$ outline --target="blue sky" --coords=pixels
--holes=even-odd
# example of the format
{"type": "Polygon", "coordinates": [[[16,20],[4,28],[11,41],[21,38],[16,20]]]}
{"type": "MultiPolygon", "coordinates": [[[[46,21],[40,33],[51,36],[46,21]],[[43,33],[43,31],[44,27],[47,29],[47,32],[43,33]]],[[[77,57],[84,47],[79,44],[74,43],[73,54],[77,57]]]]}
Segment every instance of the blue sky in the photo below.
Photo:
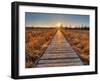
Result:
{"type": "Polygon", "coordinates": [[[84,26],[86,26],[84,25],[89,26],[89,16],[87,15],[81,15],[67,14],[59,14],[45,13],[40,13],[26,12],[25,15],[25,26],[28,27],[52,27],[56,26],[57,23],[60,23],[64,25],[65,26],[69,25],[76,26],[81,26],[83,23],[84,26]]]}

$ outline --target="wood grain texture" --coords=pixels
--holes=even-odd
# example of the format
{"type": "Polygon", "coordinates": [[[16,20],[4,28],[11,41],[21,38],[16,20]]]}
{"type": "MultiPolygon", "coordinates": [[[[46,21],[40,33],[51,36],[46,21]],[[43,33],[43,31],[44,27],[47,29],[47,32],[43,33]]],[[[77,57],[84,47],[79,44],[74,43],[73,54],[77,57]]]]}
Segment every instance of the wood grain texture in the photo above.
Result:
{"type": "Polygon", "coordinates": [[[58,30],[51,42],[41,58],[40,59],[37,64],[36,67],[52,67],[67,66],[74,66],[83,65],[83,63],[77,54],[73,49],[68,42],[64,37],[61,31],[59,30],[58,30]]]}

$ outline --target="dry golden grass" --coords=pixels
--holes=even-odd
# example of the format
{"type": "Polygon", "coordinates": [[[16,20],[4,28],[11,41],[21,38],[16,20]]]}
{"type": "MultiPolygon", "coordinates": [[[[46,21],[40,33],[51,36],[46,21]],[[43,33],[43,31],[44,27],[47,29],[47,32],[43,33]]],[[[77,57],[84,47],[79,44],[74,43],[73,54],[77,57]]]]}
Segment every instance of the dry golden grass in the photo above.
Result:
{"type": "Polygon", "coordinates": [[[87,64],[85,65],[89,64],[89,30],[78,30],[66,29],[62,29],[62,31],[66,39],[67,39],[74,49],[78,54],[84,63],[85,64],[87,64]]]}
{"type": "Polygon", "coordinates": [[[48,45],[55,34],[56,33],[56,29],[50,28],[49,29],[43,28],[38,29],[40,28],[27,28],[26,26],[25,39],[25,50],[26,58],[25,56],[26,61],[25,64],[26,62],[25,67],[27,68],[31,68],[35,66],[35,64],[39,58],[41,56],[48,46],[48,45]]]}

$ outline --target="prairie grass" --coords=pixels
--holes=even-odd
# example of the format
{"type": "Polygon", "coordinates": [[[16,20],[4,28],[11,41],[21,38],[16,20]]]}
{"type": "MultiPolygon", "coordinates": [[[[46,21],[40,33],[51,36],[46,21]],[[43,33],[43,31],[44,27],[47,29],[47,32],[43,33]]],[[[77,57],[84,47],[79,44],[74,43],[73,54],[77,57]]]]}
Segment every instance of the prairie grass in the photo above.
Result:
{"type": "Polygon", "coordinates": [[[79,30],[73,29],[75,30],[69,29],[62,29],[62,32],[67,40],[68,40],[71,45],[80,57],[85,65],[88,65],[89,63],[89,30],[79,30]]]}
{"type": "Polygon", "coordinates": [[[46,49],[47,48],[49,44],[56,32],[56,29],[50,28],[30,28],[26,27],[25,36],[25,55],[26,53],[25,61],[26,59],[25,66],[26,68],[30,68],[34,67],[36,63],[40,57],[46,49]]]}

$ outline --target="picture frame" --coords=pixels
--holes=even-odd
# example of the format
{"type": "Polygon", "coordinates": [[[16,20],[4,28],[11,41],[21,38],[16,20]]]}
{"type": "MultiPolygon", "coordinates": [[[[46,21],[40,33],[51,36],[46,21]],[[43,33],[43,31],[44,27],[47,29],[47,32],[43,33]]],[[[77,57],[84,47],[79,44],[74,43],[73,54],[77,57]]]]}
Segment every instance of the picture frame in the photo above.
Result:
{"type": "MultiPolygon", "coordinates": [[[[16,79],[36,78],[51,77],[67,76],[80,75],[97,74],[97,44],[97,23],[97,7],[95,6],[89,6],[77,5],[53,4],[47,3],[19,2],[12,2],[11,7],[11,16],[12,14],[11,21],[12,25],[11,30],[11,78],[16,79]],[[35,30],[36,31],[42,21],[42,25],[39,27],[43,26],[43,27],[51,26],[50,23],[45,26],[44,26],[43,21],[47,22],[47,24],[50,19],[52,20],[52,18],[56,18],[53,20],[55,20],[53,26],[51,27],[56,27],[56,30],[53,29],[55,28],[50,28],[50,32],[55,31],[56,31],[59,29],[61,30],[64,36],[63,37],[61,33],[59,30],[55,37],[50,37],[55,40],[52,42],[56,42],[58,40],[59,34],[62,42],[66,39],[67,34],[66,31],[68,32],[68,31],[72,32],[69,30],[77,31],[78,30],[82,32],[83,30],[89,32],[88,33],[88,45],[86,41],[85,43],[89,46],[87,47],[82,46],[87,49],[84,53],[83,53],[83,57],[81,53],[78,55],[77,56],[78,60],[81,59],[83,64],[80,67],[81,63],[79,61],[73,60],[73,58],[75,57],[71,58],[73,62],[70,64],[69,62],[68,66],[66,65],[69,61],[66,60],[66,57],[67,59],[66,55],[64,56],[65,58],[64,64],[61,63],[56,60],[56,64],[53,65],[50,60],[49,62],[48,61],[49,57],[53,57],[49,54],[47,60],[44,62],[44,59],[41,60],[39,67],[32,66],[38,63],[40,59],[45,53],[43,51],[42,55],[40,55],[39,59],[38,57],[34,63],[33,60],[30,61],[31,57],[28,56],[29,50],[27,50],[27,47],[26,40],[30,38],[26,38],[27,34],[28,36],[27,32],[35,30]],[[75,24],[74,21],[76,21],[77,21],[78,25],[80,25],[81,22],[80,21],[82,20],[82,26],[79,26],[76,27],[76,22],[75,24]],[[47,67],[43,66],[42,68],[42,64],[49,66],[56,66],[54,67],[47,67]],[[63,16],[63,20],[58,23],[60,21],[55,22],[56,20],[61,20],[62,18],[63,16]],[[86,52],[87,53],[88,52],[87,56],[84,56],[84,54],[86,52]],[[71,21],[69,23],[69,21],[65,19],[65,17],[71,21]],[[66,21],[67,21],[67,25],[63,22],[66,21]],[[36,22],[36,20],[38,22],[38,26],[36,22]],[[73,66],[74,64],[77,65],[78,66],[73,66]],[[75,64],[74,61],[78,62],[75,64]],[[27,63],[31,63],[32,62],[32,65],[27,63]],[[64,28],[62,27],[68,27],[66,28],[62,29],[64,28]],[[32,28],[32,27],[36,27],[37,28],[32,28]],[[50,61],[51,64],[48,64],[50,61]],[[74,24],[74,26],[72,26],[73,24],[74,23],[74,24]],[[28,27],[29,25],[30,27],[30,28],[28,27]],[[47,62],[47,64],[45,64],[46,62],[47,62]],[[73,18],[76,18],[76,20],[75,19],[73,18]],[[56,25],[54,24],[57,23],[56,25]],[[86,26],[83,25],[85,24],[86,26]],[[83,60],[86,59],[85,61],[83,60]],[[58,62],[58,67],[57,65],[58,62]],[[30,15],[31,13],[31,17],[30,15]],[[31,22],[32,20],[32,24],[31,22]]],[[[44,34],[43,34],[41,38],[46,36],[46,33],[48,33],[48,29],[44,28],[42,30],[40,27],[39,32],[46,30],[44,34]]],[[[70,48],[69,51],[72,48],[76,48],[76,46],[74,46],[72,40],[71,43],[68,48],[70,48]],[[70,46],[73,45],[73,47],[70,46]]],[[[63,45],[60,42],[60,45],[63,48],[59,48],[62,50],[66,48],[67,50],[67,47],[63,45]]],[[[56,57],[62,58],[62,55],[53,55],[54,58],[57,59],[56,57]]],[[[49,48],[53,48],[51,51],[52,53],[52,50],[56,50],[58,48],[54,48],[47,45],[48,46],[45,50],[49,48]]],[[[33,40],[30,44],[34,46],[36,43],[33,44],[33,40]]],[[[54,43],[55,45],[54,44],[55,47],[59,47],[58,45],[56,46],[57,43],[54,43]]],[[[87,35],[85,35],[83,39],[85,40],[87,35]]],[[[37,38],[41,43],[42,41],[42,40],[37,38]]],[[[63,54],[63,51],[61,51],[61,54],[63,54]]],[[[70,38],[70,33],[68,36],[70,38]]],[[[77,52],[77,50],[73,50],[76,52],[77,52]]],[[[76,56],[72,54],[71,56],[72,56],[76,56]]],[[[69,40],[68,42],[70,42],[70,39],[69,40]]],[[[82,51],[83,49],[82,47],[82,50],[79,51],[82,51]]],[[[36,36],[39,37],[39,35],[36,36]]],[[[48,40],[50,40],[49,37],[48,40]]],[[[31,58],[33,59],[35,57],[31,58]]],[[[52,62],[54,60],[53,58],[52,62]]],[[[85,32],[81,33],[82,34],[85,32]]],[[[74,39],[75,35],[73,38],[74,39]]],[[[81,48],[80,46],[79,49],[81,48]]]]}

